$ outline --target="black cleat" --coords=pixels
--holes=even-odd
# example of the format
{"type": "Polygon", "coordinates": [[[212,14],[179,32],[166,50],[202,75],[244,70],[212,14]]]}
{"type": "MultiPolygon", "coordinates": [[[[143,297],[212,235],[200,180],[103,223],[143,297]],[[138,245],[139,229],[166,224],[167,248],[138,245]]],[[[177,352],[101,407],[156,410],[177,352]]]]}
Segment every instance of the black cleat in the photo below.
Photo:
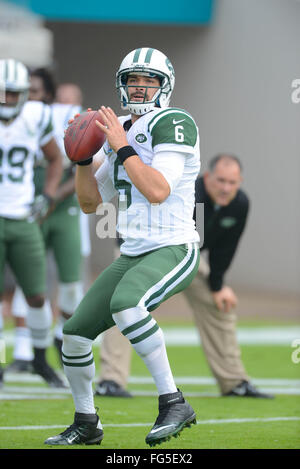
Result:
{"type": "Polygon", "coordinates": [[[62,355],[62,349],[63,341],[60,339],[56,337],[55,338],[53,343],[58,355],[60,362],[61,366],[63,366],[62,355]]]}
{"type": "Polygon", "coordinates": [[[50,387],[57,388],[67,388],[67,387],[63,381],[55,372],[46,361],[37,360],[33,360],[32,364],[34,373],[35,373],[41,376],[47,383],[50,387]]]}
{"type": "Polygon", "coordinates": [[[2,367],[1,366],[0,364],[0,388],[3,386],[4,382],[4,372],[2,367]]]}
{"type": "Polygon", "coordinates": [[[249,382],[245,380],[244,380],[230,391],[227,393],[223,394],[224,397],[247,397],[258,398],[273,399],[274,397],[273,395],[261,392],[254,386],[249,382]]]}
{"type": "Polygon", "coordinates": [[[6,367],[5,371],[8,373],[24,373],[29,372],[30,374],[33,370],[32,363],[30,360],[16,359],[6,367]]]}
{"type": "Polygon", "coordinates": [[[97,414],[91,414],[75,413],[74,423],[70,426],[63,432],[56,436],[50,437],[43,443],[49,445],[100,445],[103,438],[103,431],[97,414]]]}
{"type": "Polygon", "coordinates": [[[117,383],[115,381],[107,380],[103,380],[96,385],[95,392],[95,396],[99,396],[118,397],[122,397],[129,398],[133,397],[131,393],[130,393],[117,383]]]}
{"type": "Polygon", "coordinates": [[[178,389],[178,392],[159,396],[159,414],[153,427],[146,437],[145,441],[151,447],[169,440],[172,436],[177,437],[185,427],[189,427],[193,424],[196,424],[196,414],[190,405],[184,399],[182,394],[178,389]]]}

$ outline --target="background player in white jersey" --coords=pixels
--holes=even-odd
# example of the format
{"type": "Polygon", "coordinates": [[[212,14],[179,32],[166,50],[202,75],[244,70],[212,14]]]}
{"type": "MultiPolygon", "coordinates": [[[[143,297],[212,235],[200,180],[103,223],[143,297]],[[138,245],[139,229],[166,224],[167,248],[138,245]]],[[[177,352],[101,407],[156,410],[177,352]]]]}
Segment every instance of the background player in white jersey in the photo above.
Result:
{"type": "MultiPolygon", "coordinates": [[[[63,325],[75,309],[83,295],[83,291],[81,279],[81,259],[80,210],[75,192],[74,167],[66,156],[63,143],[64,131],[70,118],[81,111],[81,102],[67,104],[56,101],[56,85],[52,73],[43,67],[30,72],[30,84],[29,100],[45,102],[50,106],[52,113],[53,130],[55,139],[63,155],[63,166],[64,170],[62,180],[56,192],[51,212],[40,224],[45,245],[47,250],[52,251],[58,276],[58,297],[57,301],[58,315],[56,326],[54,330],[54,343],[61,357],[62,335],[63,325]]],[[[36,196],[41,197],[43,189],[47,165],[43,152],[39,152],[34,179],[36,196]]],[[[17,331],[26,327],[25,319],[26,315],[26,305],[22,305],[22,296],[18,289],[15,294],[12,309],[16,319],[17,331]]],[[[16,334],[15,347],[15,360],[10,367],[10,371],[22,370],[26,368],[26,362],[20,353],[29,356],[28,352],[19,346],[18,341],[19,334],[16,334]]],[[[73,97],[80,98],[79,90],[73,85],[69,84],[58,88],[58,99],[64,100],[65,92],[67,101],[73,97]]],[[[24,343],[24,332],[21,336],[21,342],[24,343]]],[[[50,271],[50,275],[54,273],[50,271]]],[[[26,346],[30,347],[30,343],[26,346]]]]}
{"type": "Polygon", "coordinates": [[[53,132],[50,108],[42,103],[34,103],[27,101],[29,86],[28,71],[22,63],[12,59],[0,60],[0,82],[5,88],[5,102],[0,104],[0,295],[3,293],[4,264],[8,263],[24,293],[28,304],[28,312],[27,323],[31,331],[34,350],[33,369],[38,373],[49,383],[56,386],[63,386],[62,382],[46,361],[45,352],[49,342],[49,332],[52,322],[52,313],[49,305],[44,296],[46,288],[45,255],[44,245],[39,228],[34,219],[41,210],[45,215],[52,203],[62,172],[62,156],[53,136],[53,132]],[[38,206],[34,204],[34,194],[33,171],[35,155],[41,147],[49,163],[43,189],[43,204],[38,206]]]}
{"type": "Polygon", "coordinates": [[[173,67],[167,57],[159,51],[151,48],[140,48],[129,53],[123,61],[117,74],[117,86],[122,108],[130,111],[129,115],[118,118],[110,108],[102,106],[99,112],[105,123],[99,125],[108,139],[102,148],[106,159],[94,176],[92,168],[92,158],[80,163],[76,172],[76,189],[82,209],[88,213],[94,212],[99,204],[109,201],[118,191],[119,195],[118,230],[124,241],[121,247],[121,255],[98,278],[91,287],[73,315],[64,325],[63,357],[64,369],[70,384],[75,404],[75,419],[73,424],[60,435],[48,438],[45,443],[64,445],[100,443],[104,435],[99,418],[95,412],[92,385],[95,370],[92,351],[93,340],[102,332],[116,324],[131,343],[148,368],[156,384],[159,396],[159,416],[145,440],[151,447],[179,434],[182,429],[196,422],[195,412],[185,400],[175,384],[169,364],[162,331],[150,313],[169,297],[181,291],[189,285],[196,274],[199,262],[199,237],[193,221],[194,197],[194,183],[200,169],[200,160],[198,131],[193,119],[186,111],[168,107],[175,80],[173,67]]]}
{"type": "MultiPolygon", "coordinates": [[[[77,84],[70,82],[65,82],[59,84],[56,89],[56,95],[55,102],[58,103],[71,105],[82,106],[83,96],[80,88],[77,84]]],[[[91,253],[91,243],[89,223],[89,215],[80,210],[80,222],[81,244],[81,253],[85,262],[91,253]]],[[[89,284],[88,262],[87,261],[84,267],[85,277],[86,284],[89,284]]]]}

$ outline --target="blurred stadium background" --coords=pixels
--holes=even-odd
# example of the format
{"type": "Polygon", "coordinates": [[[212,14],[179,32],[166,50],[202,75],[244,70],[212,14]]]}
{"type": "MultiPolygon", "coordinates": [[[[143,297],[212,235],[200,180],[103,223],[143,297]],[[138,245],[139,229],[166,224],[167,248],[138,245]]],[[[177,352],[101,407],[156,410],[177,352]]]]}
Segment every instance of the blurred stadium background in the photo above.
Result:
{"type": "MultiPolygon", "coordinates": [[[[161,50],[170,57],[176,71],[176,83],[173,102],[191,112],[199,126],[201,139],[202,171],[210,157],[222,150],[239,155],[244,163],[244,188],[251,198],[251,214],[239,250],[226,279],[236,290],[240,298],[239,315],[247,316],[300,319],[300,222],[299,215],[300,193],[299,175],[300,171],[300,136],[299,127],[300,105],[291,101],[293,79],[300,78],[300,2],[296,0],[195,0],[164,2],[154,0],[149,4],[133,1],[124,8],[122,1],[106,2],[88,0],[82,3],[32,0],[0,1],[0,57],[16,57],[30,67],[46,66],[52,69],[58,82],[73,81],[82,87],[85,107],[96,108],[102,104],[109,105],[118,112],[119,106],[114,86],[114,75],[121,60],[128,51],[141,46],[151,46],[161,50]]],[[[115,241],[108,239],[100,240],[96,238],[97,216],[90,216],[92,251],[87,272],[92,278],[111,262],[115,241]]],[[[178,296],[161,307],[162,314],[178,314],[189,315],[189,307],[183,298],[178,296]]]]}

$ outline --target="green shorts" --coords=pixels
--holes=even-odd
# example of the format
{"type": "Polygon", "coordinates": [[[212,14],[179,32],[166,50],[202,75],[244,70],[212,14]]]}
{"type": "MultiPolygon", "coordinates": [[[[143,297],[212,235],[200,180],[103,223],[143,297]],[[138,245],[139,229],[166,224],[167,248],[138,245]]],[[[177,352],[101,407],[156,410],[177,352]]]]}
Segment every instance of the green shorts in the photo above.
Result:
{"type": "MultiPolygon", "coordinates": [[[[59,281],[65,283],[78,282],[81,278],[81,264],[82,260],[81,251],[80,220],[80,210],[78,201],[75,194],[71,194],[57,205],[54,211],[45,220],[41,226],[42,233],[47,250],[52,250],[53,252],[57,268],[59,281]]],[[[35,191],[36,195],[43,193],[46,177],[46,172],[45,167],[37,166],[34,171],[34,177],[35,191]]],[[[66,182],[72,175],[72,170],[69,168],[64,170],[62,179],[62,183],[66,182]]]]}
{"type": "Polygon", "coordinates": [[[8,263],[24,293],[27,297],[45,293],[46,289],[46,266],[45,247],[39,226],[35,223],[31,223],[26,220],[17,220],[0,217],[0,294],[3,294],[4,284],[4,269],[5,263],[8,263]]]}
{"type": "Polygon", "coordinates": [[[115,325],[112,315],[126,309],[138,306],[143,306],[149,311],[155,310],[163,301],[185,289],[192,281],[197,272],[200,258],[198,243],[164,247],[139,256],[133,257],[122,255],[103,271],[91,287],[73,315],[66,323],[64,327],[65,334],[82,336],[94,340],[99,334],[115,325]]]}
{"type": "Polygon", "coordinates": [[[50,215],[45,220],[41,225],[41,230],[44,240],[46,248],[53,251],[54,256],[57,267],[59,281],[63,283],[75,282],[81,280],[81,263],[82,259],[81,250],[80,221],[80,209],[77,200],[74,196],[70,196],[60,203],[50,215]]]}

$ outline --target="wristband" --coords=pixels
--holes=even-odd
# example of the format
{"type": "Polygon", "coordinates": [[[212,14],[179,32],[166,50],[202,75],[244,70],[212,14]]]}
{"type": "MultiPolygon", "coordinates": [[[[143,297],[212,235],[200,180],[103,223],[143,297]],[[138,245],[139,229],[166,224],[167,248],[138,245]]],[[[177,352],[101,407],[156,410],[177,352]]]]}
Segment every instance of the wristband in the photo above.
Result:
{"type": "Polygon", "coordinates": [[[43,196],[47,201],[50,206],[54,201],[54,197],[51,196],[45,193],[42,194],[43,196]]]}
{"type": "Polygon", "coordinates": [[[77,165],[81,166],[85,166],[91,164],[93,160],[93,157],[88,158],[87,160],[76,162],[77,165]]]}
{"type": "Polygon", "coordinates": [[[134,155],[137,155],[137,153],[134,149],[133,147],[128,145],[129,146],[124,146],[120,148],[117,152],[117,156],[118,156],[122,164],[124,163],[126,159],[134,155]]]}

